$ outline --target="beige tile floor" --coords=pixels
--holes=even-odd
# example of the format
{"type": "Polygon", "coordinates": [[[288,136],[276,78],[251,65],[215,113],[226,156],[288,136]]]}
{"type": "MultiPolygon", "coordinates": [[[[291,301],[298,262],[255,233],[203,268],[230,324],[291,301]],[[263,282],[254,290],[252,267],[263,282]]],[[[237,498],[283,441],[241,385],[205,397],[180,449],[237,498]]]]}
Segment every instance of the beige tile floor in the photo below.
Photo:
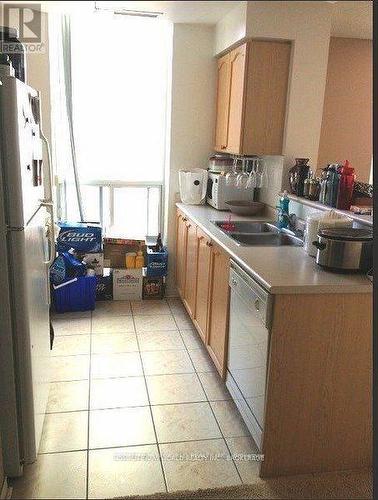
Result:
{"type": "Polygon", "coordinates": [[[98,303],[94,313],[71,313],[53,318],[56,336],[53,357],[53,369],[49,400],[37,463],[25,467],[25,475],[14,482],[13,498],[61,498],[108,498],[131,495],[143,495],[159,492],[233,485],[251,481],[258,473],[258,462],[241,458],[258,452],[253,441],[181,303],[177,298],[159,301],[98,303]]]}

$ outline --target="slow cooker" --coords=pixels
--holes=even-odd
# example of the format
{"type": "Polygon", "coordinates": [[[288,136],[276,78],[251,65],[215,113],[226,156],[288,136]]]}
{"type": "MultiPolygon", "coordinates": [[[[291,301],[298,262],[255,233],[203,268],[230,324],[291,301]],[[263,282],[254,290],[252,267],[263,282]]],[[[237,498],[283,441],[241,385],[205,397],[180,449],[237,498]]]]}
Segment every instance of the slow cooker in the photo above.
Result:
{"type": "Polygon", "coordinates": [[[318,240],[312,243],[317,248],[316,261],[317,264],[329,270],[341,272],[367,272],[372,268],[373,254],[373,233],[372,229],[366,228],[326,228],[318,230],[318,240]]]}

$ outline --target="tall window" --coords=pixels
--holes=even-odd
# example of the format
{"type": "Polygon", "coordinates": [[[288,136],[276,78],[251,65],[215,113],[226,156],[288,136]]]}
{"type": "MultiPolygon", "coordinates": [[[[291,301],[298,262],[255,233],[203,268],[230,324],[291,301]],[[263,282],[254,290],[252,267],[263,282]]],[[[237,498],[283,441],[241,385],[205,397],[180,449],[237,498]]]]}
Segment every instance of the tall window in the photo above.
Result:
{"type": "Polygon", "coordinates": [[[77,163],[81,183],[86,219],[91,220],[101,219],[105,226],[113,228],[113,233],[124,234],[128,237],[140,237],[159,232],[165,164],[168,71],[171,37],[170,25],[162,20],[131,17],[100,11],[71,19],[73,118],[77,163]]]}

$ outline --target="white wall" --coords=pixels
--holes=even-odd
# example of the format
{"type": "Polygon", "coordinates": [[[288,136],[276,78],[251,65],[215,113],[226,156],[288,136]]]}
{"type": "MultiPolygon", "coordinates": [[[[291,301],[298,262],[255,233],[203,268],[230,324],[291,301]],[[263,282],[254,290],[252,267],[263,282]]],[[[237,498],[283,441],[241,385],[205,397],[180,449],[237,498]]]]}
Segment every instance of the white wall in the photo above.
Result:
{"type": "MultiPolygon", "coordinates": [[[[292,166],[294,157],[309,157],[312,165],[316,165],[319,145],[327,67],[332,11],[332,4],[327,2],[285,1],[249,1],[247,5],[246,25],[245,34],[247,38],[254,38],[291,40],[293,47],[291,73],[289,79],[289,90],[283,152],[285,156],[285,169],[283,178],[285,186],[287,179],[286,171],[292,166]]],[[[215,53],[225,49],[226,37],[225,38],[224,19],[217,24],[216,33],[215,53]]],[[[229,24],[233,20],[235,32],[240,29],[240,25],[243,21],[242,11],[234,9],[234,15],[227,18],[228,33],[233,31],[229,24]]]]}
{"type": "Polygon", "coordinates": [[[285,156],[285,171],[293,164],[294,157],[308,157],[312,165],[316,166],[319,146],[326,78],[332,14],[332,5],[326,2],[278,1],[250,2],[247,14],[247,37],[263,37],[284,39],[293,41],[292,61],[283,152],[285,156]]]}
{"type": "Polygon", "coordinates": [[[247,9],[249,1],[242,1],[235,4],[235,7],[230,11],[216,24],[215,47],[215,54],[219,54],[246,36],[247,24],[247,9]]]}
{"type": "Polygon", "coordinates": [[[215,119],[216,66],[213,54],[215,26],[196,24],[175,24],[173,33],[172,74],[172,88],[170,150],[166,197],[166,208],[165,217],[166,237],[169,253],[169,274],[167,286],[167,294],[174,294],[175,246],[176,227],[175,212],[175,203],[178,199],[178,169],[198,167],[206,169],[208,157],[212,153],[215,119]]]}

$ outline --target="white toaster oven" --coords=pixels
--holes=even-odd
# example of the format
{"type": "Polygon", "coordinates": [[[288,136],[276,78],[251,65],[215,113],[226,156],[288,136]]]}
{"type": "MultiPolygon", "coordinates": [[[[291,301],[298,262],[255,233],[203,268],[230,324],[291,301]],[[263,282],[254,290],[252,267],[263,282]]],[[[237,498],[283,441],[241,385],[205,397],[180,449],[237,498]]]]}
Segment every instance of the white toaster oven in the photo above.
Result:
{"type": "Polygon", "coordinates": [[[206,199],[208,204],[218,210],[229,210],[225,202],[230,201],[253,201],[254,193],[254,188],[245,189],[245,188],[240,189],[232,185],[226,185],[226,178],[224,174],[209,172],[208,176],[207,195],[206,199]]]}

